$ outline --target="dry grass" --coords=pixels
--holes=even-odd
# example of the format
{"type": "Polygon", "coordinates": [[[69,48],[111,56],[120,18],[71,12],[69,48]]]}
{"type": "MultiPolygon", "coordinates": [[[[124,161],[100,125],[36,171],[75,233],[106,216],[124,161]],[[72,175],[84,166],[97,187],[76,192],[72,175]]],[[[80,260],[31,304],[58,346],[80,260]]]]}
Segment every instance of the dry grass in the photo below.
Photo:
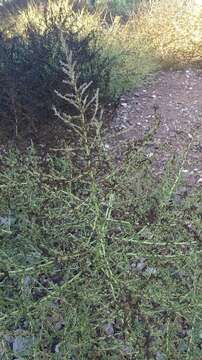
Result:
{"type": "Polygon", "coordinates": [[[202,5],[198,5],[192,0],[185,1],[179,0],[171,0],[168,2],[161,0],[153,0],[151,5],[144,3],[140,9],[137,16],[138,20],[136,26],[138,30],[145,38],[150,40],[152,47],[157,58],[165,65],[186,65],[200,61],[202,56],[202,5]]]}
{"type": "Polygon", "coordinates": [[[75,12],[73,9],[73,5],[68,1],[62,0],[48,0],[46,7],[43,4],[39,5],[32,3],[29,4],[27,8],[19,12],[14,20],[14,28],[16,33],[21,35],[25,35],[27,28],[31,26],[35,30],[40,34],[43,35],[47,28],[49,28],[53,24],[62,30],[67,30],[71,27],[72,30],[82,29],[84,34],[88,33],[93,30],[98,30],[101,25],[101,18],[98,13],[90,15],[87,10],[83,10],[75,12]]]}

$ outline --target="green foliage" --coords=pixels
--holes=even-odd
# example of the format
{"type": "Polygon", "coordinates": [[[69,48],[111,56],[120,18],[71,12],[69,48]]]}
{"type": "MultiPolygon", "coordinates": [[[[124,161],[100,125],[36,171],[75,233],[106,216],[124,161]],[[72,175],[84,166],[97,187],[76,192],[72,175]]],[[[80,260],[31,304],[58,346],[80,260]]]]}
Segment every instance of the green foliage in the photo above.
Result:
{"type": "Polygon", "coordinates": [[[58,358],[101,359],[121,359],[122,357],[144,359],[147,353],[154,357],[159,351],[168,358],[179,359],[185,356],[190,359],[200,358],[200,348],[201,294],[199,290],[200,278],[199,266],[200,258],[200,212],[201,194],[196,194],[185,200],[181,206],[166,202],[172,183],[163,184],[155,190],[148,172],[148,164],[143,166],[135,153],[122,170],[113,169],[112,173],[107,173],[100,181],[94,181],[88,172],[72,173],[74,167],[67,153],[60,157],[48,156],[46,160],[41,160],[32,149],[24,155],[12,152],[3,162],[3,170],[0,175],[1,195],[1,216],[10,219],[7,224],[1,226],[1,314],[0,318],[4,344],[7,352],[6,336],[32,336],[34,340],[33,348],[29,349],[29,358],[53,359],[58,357],[54,348],[60,343],[58,358]],[[107,326],[113,328],[111,336],[107,326]],[[134,172],[129,172],[128,165],[134,172]]]}
{"type": "Polygon", "coordinates": [[[20,337],[25,339],[24,358],[35,359],[143,359],[147,358],[184,359],[199,359],[201,348],[201,273],[200,264],[201,246],[201,190],[182,198],[179,203],[175,201],[176,188],[180,186],[180,172],[182,161],[171,163],[165,176],[158,183],[153,174],[151,164],[152,159],[146,156],[146,147],[150,137],[144,139],[143,144],[133,144],[123,151],[123,162],[119,164],[105,152],[101,140],[101,130],[98,115],[97,97],[88,99],[83,96],[88,85],[78,87],[78,76],[75,71],[76,66],[69,51],[63,67],[67,84],[73,91],[64,100],[76,107],[76,116],[59,115],[67,125],[80,133],[81,140],[76,149],[62,148],[60,157],[50,154],[43,156],[32,148],[23,154],[13,150],[6,156],[1,154],[0,189],[0,236],[1,240],[0,261],[0,301],[1,351],[8,359],[15,355],[23,357],[19,352],[13,355],[14,343],[20,337]],[[94,132],[86,119],[86,106],[90,99],[96,108],[92,116],[94,132]]]}

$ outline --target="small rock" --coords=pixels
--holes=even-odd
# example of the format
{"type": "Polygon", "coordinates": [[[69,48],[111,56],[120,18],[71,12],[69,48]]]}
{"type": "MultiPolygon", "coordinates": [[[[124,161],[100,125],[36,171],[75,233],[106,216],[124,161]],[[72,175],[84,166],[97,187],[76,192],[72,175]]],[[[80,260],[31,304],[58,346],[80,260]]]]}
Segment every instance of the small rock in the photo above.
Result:
{"type": "Polygon", "coordinates": [[[58,343],[55,347],[55,353],[59,353],[60,351],[60,345],[62,344],[58,343]]]}
{"type": "Polygon", "coordinates": [[[155,275],[157,273],[157,269],[153,267],[147,267],[145,271],[147,274],[151,275],[155,275]]]}
{"type": "Polygon", "coordinates": [[[114,330],[113,323],[108,323],[104,325],[103,328],[104,331],[107,336],[113,336],[114,332],[114,330]]]}
{"type": "Polygon", "coordinates": [[[4,217],[0,216],[0,225],[9,225],[10,223],[9,218],[8,217],[4,217]]]}
{"type": "Polygon", "coordinates": [[[180,205],[183,201],[183,197],[179,194],[172,194],[171,199],[175,204],[180,205]]]}
{"type": "Polygon", "coordinates": [[[20,334],[21,332],[21,330],[27,330],[29,327],[29,322],[23,317],[22,317],[17,324],[16,331],[15,333],[17,334],[16,332],[18,331],[19,331],[20,334]]]}
{"type": "Polygon", "coordinates": [[[151,152],[146,155],[148,159],[149,158],[152,158],[154,154],[151,152]]]}
{"type": "Polygon", "coordinates": [[[109,150],[110,149],[110,145],[108,144],[104,144],[104,148],[105,150],[109,150]]]}
{"type": "Polygon", "coordinates": [[[5,341],[10,348],[12,348],[12,345],[14,341],[14,337],[9,335],[5,335],[4,337],[5,341]]]}
{"type": "Polygon", "coordinates": [[[59,338],[58,337],[54,337],[52,340],[51,349],[51,353],[55,353],[57,351],[58,352],[59,351],[60,341],[59,343],[59,338]]]}
{"type": "Polygon", "coordinates": [[[63,320],[59,321],[55,324],[55,328],[58,332],[59,331],[64,328],[65,324],[63,320]]]}
{"type": "Polygon", "coordinates": [[[127,355],[132,355],[133,351],[131,347],[127,345],[122,349],[122,352],[127,355]]]}
{"type": "Polygon", "coordinates": [[[31,337],[17,336],[14,340],[13,345],[12,343],[13,351],[16,353],[22,353],[29,349],[33,344],[33,338],[31,337]]]}
{"type": "Polygon", "coordinates": [[[146,259],[144,258],[140,258],[137,262],[131,265],[132,269],[136,271],[141,272],[146,268],[146,259]]]}
{"type": "Polygon", "coordinates": [[[23,280],[23,284],[25,288],[26,286],[26,288],[30,286],[32,282],[32,280],[30,276],[26,275],[23,280]]]}
{"type": "Polygon", "coordinates": [[[188,347],[187,343],[185,341],[181,341],[181,342],[178,347],[178,351],[181,353],[183,353],[187,351],[188,347]]]}
{"type": "Polygon", "coordinates": [[[126,103],[121,103],[121,106],[125,108],[129,105],[126,103]]]}
{"type": "Polygon", "coordinates": [[[159,326],[159,331],[161,335],[164,335],[166,332],[166,326],[162,324],[159,326]]]}
{"type": "Polygon", "coordinates": [[[4,217],[0,216],[0,225],[4,225],[9,226],[14,225],[16,221],[16,218],[14,216],[8,215],[10,216],[4,217]]]}
{"type": "Polygon", "coordinates": [[[120,130],[127,129],[127,125],[123,124],[120,125],[120,130]]]}
{"type": "Polygon", "coordinates": [[[183,186],[179,188],[177,192],[177,194],[178,194],[183,197],[185,198],[188,194],[187,187],[183,187],[183,186]]]}
{"type": "Polygon", "coordinates": [[[159,351],[156,353],[155,359],[158,360],[166,360],[166,355],[163,353],[159,351]]]}

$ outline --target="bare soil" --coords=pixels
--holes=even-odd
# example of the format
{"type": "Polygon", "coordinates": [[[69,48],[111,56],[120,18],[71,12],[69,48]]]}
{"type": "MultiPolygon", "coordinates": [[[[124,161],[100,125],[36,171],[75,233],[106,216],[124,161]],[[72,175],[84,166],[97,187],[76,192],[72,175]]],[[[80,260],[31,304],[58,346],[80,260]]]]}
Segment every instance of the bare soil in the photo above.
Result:
{"type": "Polygon", "coordinates": [[[160,71],[145,85],[121,97],[119,106],[117,108],[110,126],[110,135],[107,140],[109,149],[120,141],[129,140],[133,141],[143,138],[153,125],[157,116],[160,116],[160,125],[152,141],[148,146],[148,156],[154,158],[155,169],[158,174],[162,173],[166,163],[174,154],[179,155],[183,158],[187,152],[186,161],[183,162],[182,173],[186,181],[187,185],[192,186],[195,184],[202,187],[202,70],[196,69],[188,69],[186,70],[178,70],[160,71]]]}

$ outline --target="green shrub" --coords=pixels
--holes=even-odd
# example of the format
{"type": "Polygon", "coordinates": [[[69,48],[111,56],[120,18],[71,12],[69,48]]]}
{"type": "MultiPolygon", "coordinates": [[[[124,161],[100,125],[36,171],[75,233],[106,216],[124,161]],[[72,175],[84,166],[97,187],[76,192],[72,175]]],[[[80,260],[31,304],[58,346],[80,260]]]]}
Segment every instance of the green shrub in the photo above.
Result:
{"type": "Polygon", "coordinates": [[[47,123],[49,135],[53,132],[57,125],[54,120],[52,109],[52,105],[54,101],[54,90],[61,86],[61,72],[59,66],[60,61],[64,59],[60,44],[60,32],[64,34],[69,47],[76,53],[76,59],[81,82],[93,81],[94,87],[100,89],[100,99],[102,103],[115,100],[123,91],[132,87],[143,79],[145,75],[156,66],[151,59],[149,41],[145,41],[137,30],[132,19],[125,24],[117,17],[108,22],[101,11],[90,12],[85,9],[80,10],[76,8],[67,1],[61,0],[54,1],[50,0],[42,4],[38,3],[30,4],[7,16],[6,26],[4,27],[0,41],[0,53],[2,61],[0,71],[1,88],[0,97],[2,128],[13,135],[21,135],[26,132],[26,138],[36,138],[42,127],[47,123]]]}
{"type": "MultiPolygon", "coordinates": [[[[0,39],[0,52],[1,56],[0,79],[0,110],[2,127],[7,127],[8,131],[17,135],[22,134],[26,128],[26,133],[32,136],[37,128],[46,124],[50,124],[55,122],[52,106],[55,100],[54,90],[61,87],[62,79],[62,73],[60,67],[60,62],[65,58],[61,47],[60,38],[60,31],[54,25],[41,35],[31,28],[27,29],[26,39],[20,36],[13,37],[9,39],[2,35],[0,39]]],[[[109,91],[112,62],[109,57],[104,55],[101,47],[97,42],[96,34],[93,31],[84,37],[77,32],[69,30],[63,35],[69,48],[76,54],[77,67],[82,82],[86,82],[93,81],[95,87],[99,87],[101,99],[104,103],[109,97],[109,91]]],[[[68,111],[71,113],[71,106],[68,111]]]]}

